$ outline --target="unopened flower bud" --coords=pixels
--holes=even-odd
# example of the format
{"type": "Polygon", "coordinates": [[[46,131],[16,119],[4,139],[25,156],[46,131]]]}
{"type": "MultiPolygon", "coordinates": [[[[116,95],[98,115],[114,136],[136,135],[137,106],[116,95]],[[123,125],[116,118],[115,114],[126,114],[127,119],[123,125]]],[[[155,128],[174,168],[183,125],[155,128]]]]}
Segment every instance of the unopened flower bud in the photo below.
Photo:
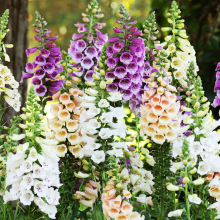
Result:
{"type": "Polygon", "coordinates": [[[198,103],[197,101],[194,106],[194,108],[198,108],[200,105],[199,101],[198,103]]]}
{"type": "Polygon", "coordinates": [[[167,185],[167,189],[170,191],[178,191],[179,189],[179,187],[174,185],[170,183],[170,184],[167,185]]]}
{"type": "Polygon", "coordinates": [[[187,177],[184,177],[183,179],[183,183],[189,183],[190,181],[191,180],[187,177]]]}
{"type": "Polygon", "coordinates": [[[199,177],[197,180],[193,181],[194,185],[202,185],[204,182],[204,178],[199,177]]]}
{"type": "Polygon", "coordinates": [[[4,44],[5,48],[13,48],[14,45],[12,44],[4,44]]]}
{"type": "Polygon", "coordinates": [[[126,181],[129,177],[129,175],[126,175],[123,177],[126,181]]]}
{"type": "Polygon", "coordinates": [[[28,137],[32,137],[33,135],[33,133],[31,132],[26,132],[26,136],[28,137]]]}
{"type": "Polygon", "coordinates": [[[187,165],[187,161],[185,159],[183,162],[184,165],[187,165]]]}
{"type": "Polygon", "coordinates": [[[121,188],[122,186],[119,182],[116,186],[116,188],[121,188]]]}
{"type": "Polygon", "coordinates": [[[191,171],[190,169],[190,174],[192,174],[192,175],[196,173],[197,172],[197,168],[195,166],[191,171]]]}
{"type": "Polygon", "coordinates": [[[90,87],[97,85],[93,82],[87,82],[86,80],[85,84],[88,86],[92,86],[90,87]]]}
{"type": "Polygon", "coordinates": [[[106,82],[107,85],[112,83],[114,80],[113,78],[109,78],[106,82]]]}
{"type": "Polygon", "coordinates": [[[101,78],[96,74],[94,73],[92,76],[94,79],[99,80],[101,78]]]}
{"type": "Polygon", "coordinates": [[[100,73],[103,77],[105,75],[105,71],[102,69],[101,68],[100,73]]]}
{"type": "Polygon", "coordinates": [[[204,111],[200,111],[197,113],[197,117],[202,117],[206,114],[205,113],[204,111]]]}
{"type": "Polygon", "coordinates": [[[102,80],[100,83],[100,87],[101,89],[105,89],[106,88],[106,84],[105,81],[102,80]]]}

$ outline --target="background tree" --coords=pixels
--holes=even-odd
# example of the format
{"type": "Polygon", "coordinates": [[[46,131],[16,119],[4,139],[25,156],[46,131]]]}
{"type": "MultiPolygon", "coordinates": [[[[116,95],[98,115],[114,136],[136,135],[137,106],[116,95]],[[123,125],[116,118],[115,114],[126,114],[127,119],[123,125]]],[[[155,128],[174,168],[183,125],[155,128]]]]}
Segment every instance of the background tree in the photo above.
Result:
{"type": "MultiPolygon", "coordinates": [[[[10,30],[6,37],[6,43],[10,43],[14,45],[13,49],[8,49],[7,52],[10,56],[11,62],[6,64],[10,69],[14,75],[17,81],[20,81],[25,65],[26,61],[26,56],[25,51],[28,46],[28,11],[27,13],[28,0],[0,0],[0,15],[7,9],[9,9],[9,20],[8,27],[10,30]]],[[[27,83],[25,82],[19,85],[19,92],[21,95],[21,105],[23,106],[25,105],[27,90],[27,83]]],[[[7,117],[3,117],[3,119],[8,126],[12,117],[16,114],[12,108],[8,108],[7,112],[6,110],[7,117]]]]}

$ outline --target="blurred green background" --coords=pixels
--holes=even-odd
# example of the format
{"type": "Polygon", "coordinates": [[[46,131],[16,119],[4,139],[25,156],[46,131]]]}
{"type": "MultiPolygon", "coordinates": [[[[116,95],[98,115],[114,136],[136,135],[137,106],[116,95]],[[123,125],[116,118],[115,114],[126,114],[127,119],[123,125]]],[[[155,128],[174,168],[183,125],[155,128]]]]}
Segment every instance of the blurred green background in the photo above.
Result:
{"type": "MultiPolygon", "coordinates": [[[[213,90],[215,79],[215,67],[218,61],[220,63],[220,0],[179,0],[178,2],[182,12],[182,16],[185,20],[186,28],[187,32],[190,37],[191,44],[194,46],[197,53],[197,58],[200,69],[199,73],[203,81],[204,88],[210,101],[214,99],[214,94],[213,90]]],[[[29,45],[33,47],[34,43],[33,37],[34,35],[31,25],[33,21],[33,16],[36,9],[44,16],[48,23],[48,28],[52,30],[53,35],[59,35],[58,44],[63,50],[67,50],[72,36],[76,31],[76,27],[74,25],[77,21],[81,22],[81,15],[85,10],[90,0],[29,0],[29,4],[28,8],[29,12],[29,45]]],[[[115,24],[114,22],[118,15],[118,9],[121,2],[125,5],[133,19],[138,21],[138,26],[141,27],[141,23],[145,20],[151,11],[156,11],[156,15],[159,29],[163,26],[167,26],[166,15],[167,11],[170,6],[171,2],[170,0],[100,0],[99,2],[103,13],[105,15],[102,21],[108,23],[103,31],[104,32],[108,32],[111,36],[113,33],[112,29],[115,24]]],[[[161,34],[160,38],[163,42],[163,37],[161,34]]],[[[213,112],[216,114],[217,111],[213,112]]]]}

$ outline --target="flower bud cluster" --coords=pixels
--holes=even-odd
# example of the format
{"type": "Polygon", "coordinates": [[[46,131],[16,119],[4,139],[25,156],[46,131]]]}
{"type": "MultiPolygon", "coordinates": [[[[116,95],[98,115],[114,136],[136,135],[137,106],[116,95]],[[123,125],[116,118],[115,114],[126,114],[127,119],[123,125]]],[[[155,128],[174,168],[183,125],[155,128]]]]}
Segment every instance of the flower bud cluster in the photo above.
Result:
{"type": "Polygon", "coordinates": [[[2,64],[4,60],[8,62],[10,62],[10,58],[8,54],[6,52],[6,48],[11,48],[14,46],[11,44],[5,44],[3,40],[8,32],[9,32],[9,29],[7,29],[8,20],[9,16],[9,11],[10,10],[6,9],[2,16],[1,18],[0,16],[0,31],[1,29],[0,38],[0,64],[2,64]]]}
{"type": "Polygon", "coordinates": [[[19,83],[16,81],[13,75],[8,67],[3,65],[3,57],[5,61],[10,62],[10,59],[7,53],[5,48],[12,48],[13,46],[14,45],[4,44],[3,38],[4,39],[6,35],[6,33],[10,30],[6,29],[7,27],[9,13],[9,10],[6,10],[0,19],[0,27],[1,31],[0,36],[0,94],[9,105],[14,108],[15,111],[20,111],[21,102],[20,101],[20,95],[18,92],[19,83]],[[6,85],[10,85],[11,89],[6,87],[6,85]]]}
{"type": "Polygon", "coordinates": [[[194,73],[197,74],[198,70],[198,67],[196,63],[195,51],[193,47],[191,46],[189,41],[187,40],[188,36],[186,34],[186,30],[182,28],[184,28],[184,20],[180,18],[182,17],[180,15],[181,11],[178,8],[176,1],[173,1],[171,5],[171,9],[168,13],[168,22],[173,27],[168,27],[162,28],[162,31],[166,32],[170,32],[171,30],[171,34],[166,36],[165,39],[166,42],[164,44],[167,49],[168,58],[170,61],[171,66],[170,70],[175,80],[179,82],[179,85],[186,89],[187,85],[187,81],[186,83],[187,77],[187,70],[191,62],[193,62],[195,67],[195,69],[194,73]]]}

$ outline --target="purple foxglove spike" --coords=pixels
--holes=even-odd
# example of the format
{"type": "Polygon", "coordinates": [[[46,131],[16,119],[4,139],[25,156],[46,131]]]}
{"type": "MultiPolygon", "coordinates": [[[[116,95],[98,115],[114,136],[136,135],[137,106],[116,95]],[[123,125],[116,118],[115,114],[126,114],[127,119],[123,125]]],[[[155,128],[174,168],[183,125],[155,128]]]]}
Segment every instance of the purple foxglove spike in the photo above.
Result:
{"type": "Polygon", "coordinates": [[[47,91],[47,90],[46,86],[42,85],[38,85],[40,86],[36,86],[35,89],[36,94],[41,97],[45,96],[45,95],[47,91]]]}
{"type": "Polygon", "coordinates": [[[116,52],[120,52],[123,47],[124,43],[125,42],[121,41],[119,42],[115,42],[113,45],[113,50],[116,52]]]}
{"type": "Polygon", "coordinates": [[[144,70],[144,66],[142,65],[143,66],[138,66],[137,74],[138,73],[142,74],[140,75],[143,76],[144,70]]]}
{"type": "Polygon", "coordinates": [[[110,46],[108,46],[106,50],[106,53],[108,57],[112,57],[114,54],[114,49],[110,46]]]}
{"type": "Polygon", "coordinates": [[[121,33],[124,32],[120,29],[116,27],[113,27],[113,31],[116,33],[121,33]]]}
{"type": "Polygon", "coordinates": [[[34,37],[36,41],[41,41],[41,38],[37,35],[34,36],[34,37]]]}
{"type": "Polygon", "coordinates": [[[45,72],[50,74],[53,73],[53,72],[55,69],[54,65],[50,63],[46,63],[43,67],[45,71],[45,72]]]}
{"type": "Polygon", "coordinates": [[[132,37],[132,35],[128,33],[124,35],[124,38],[127,39],[131,39],[132,37]]]}
{"type": "Polygon", "coordinates": [[[110,57],[111,58],[107,58],[107,63],[106,61],[107,66],[111,69],[113,69],[116,65],[117,64],[114,58],[110,57]]]}
{"type": "Polygon", "coordinates": [[[116,68],[114,72],[114,75],[119,79],[121,79],[125,77],[126,73],[127,73],[125,68],[121,66],[120,66],[116,68]]]}
{"type": "Polygon", "coordinates": [[[220,105],[220,98],[216,96],[212,104],[211,103],[212,107],[214,107],[215,108],[220,105]]]}
{"type": "Polygon", "coordinates": [[[137,27],[130,27],[130,29],[128,29],[132,32],[133,32],[137,31],[137,27]]]}
{"type": "Polygon", "coordinates": [[[34,48],[30,48],[26,50],[26,54],[28,58],[29,56],[29,55],[35,52],[38,48],[36,47],[32,47],[34,48]]]}
{"type": "Polygon", "coordinates": [[[157,59],[158,58],[154,57],[152,59],[155,63],[157,59]]]}
{"type": "Polygon", "coordinates": [[[84,77],[86,81],[90,82],[94,81],[94,78],[92,76],[94,73],[94,71],[90,70],[88,71],[87,71],[84,77]]]}
{"type": "Polygon", "coordinates": [[[72,39],[72,40],[76,40],[80,39],[85,35],[83,34],[73,34],[72,39]]]}
{"type": "Polygon", "coordinates": [[[137,94],[140,90],[141,86],[140,84],[132,84],[131,89],[131,90],[133,94],[137,94]]]}
{"type": "Polygon", "coordinates": [[[36,56],[35,58],[35,62],[34,60],[35,64],[37,64],[39,66],[44,66],[46,62],[46,59],[42,56],[36,56]]]}
{"type": "Polygon", "coordinates": [[[90,46],[86,48],[85,52],[86,56],[90,58],[97,57],[98,53],[95,47],[91,46],[90,46]]]}
{"type": "Polygon", "coordinates": [[[104,43],[108,41],[108,35],[106,34],[102,34],[98,29],[96,32],[98,40],[102,41],[100,42],[104,42],[104,43]]]}
{"type": "Polygon", "coordinates": [[[220,61],[217,65],[217,66],[215,70],[216,71],[220,70],[220,61]]]}
{"type": "Polygon", "coordinates": [[[49,34],[47,33],[42,36],[44,38],[48,38],[49,36],[49,34]]]}
{"type": "Polygon", "coordinates": [[[105,75],[105,79],[108,80],[110,78],[115,79],[115,76],[113,72],[107,72],[105,75]]]}
{"type": "Polygon", "coordinates": [[[86,69],[90,69],[94,64],[93,60],[91,58],[87,57],[85,57],[81,62],[81,66],[86,69]]]}
{"type": "Polygon", "coordinates": [[[140,67],[144,65],[144,57],[142,56],[143,57],[138,57],[137,60],[137,65],[140,67]]]}
{"type": "MultiPolygon", "coordinates": [[[[55,59],[55,63],[57,63],[62,60],[62,59],[61,55],[60,57],[56,57],[55,59]]],[[[60,66],[62,66],[61,64],[60,66]]],[[[49,62],[49,61],[48,60],[48,62],[49,62]]]]}
{"type": "Polygon", "coordinates": [[[140,89],[136,95],[136,97],[140,102],[141,104],[142,102],[142,95],[143,95],[145,90],[144,89],[140,89]]]}
{"type": "Polygon", "coordinates": [[[84,27],[79,27],[78,30],[79,33],[82,33],[87,31],[89,29],[87,28],[83,26],[84,27]]]}
{"type": "Polygon", "coordinates": [[[72,54],[71,58],[77,63],[80,63],[84,57],[84,54],[82,52],[76,51],[72,54]]]}
{"type": "Polygon", "coordinates": [[[118,56],[115,56],[114,58],[117,64],[119,62],[120,58],[119,54],[118,56]]]}
{"type": "Polygon", "coordinates": [[[220,90],[220,80],[216,80],[215,85],[214,92],[218,92],[216,91],[220,90]]]}
{"type": "Polygon", "coordinates": [[[41,85],[42,83],[41,79],[40,79],[36,77],[32,79],[32,85],[37,86],[41,85]]]}
{"type": "Polygon", "coordinates": [[[142,47],[141,46],[137,46],[139,47],[136,47],[135,54],[137,57],[142,57],[144,55],[144,51],[142,47]]]}
{"type": "Polygon", "coordinates": [[[93,40],[93,35],[92,34],[88,34],[87,37],[88,41],[91,43],[93,40]]]}
{"type": "Polygon", "coordinates": [[[163,47],[161,46],[155,46],[155,49],[158,50],[163,50],[163,47]]]}
{"type": "Polygon", "coordinates": [[[80,52],[78,51],[77,51],[75,47],[74,46],[70,46],[68,49],[68,54],[73,60],[74,53],[76,52],[80,52]]]}
{"type": "MultiPolygon", "coordinates": [[[[136,149],[134,147],[128,146],[128,149],[131,151],[136,151],[136,149]]],[[[127,160],[129,164],[127,165],[130,165],[131,164],[131,160],[129,159],[127,159],[127,160]]]]}
{"type": "Polygon", "coordinates": [[[80,27],[84,27],[86,25],[84,23],[76,22],[78,23],[74,24],[74,26],[79,28],[80,27]]]}
{"type": "Polygon", "coordinates": [[[120,41],[120,37],[118,36],[116,37],[110,37],[109,39],[109,43],[114,43],[118,41],[119,39],[120,41]]]}
{"type": "Polygon", "coordinates": [[[220,71],[216,72],[216,79],[219,80],[220,80],[220,72],[218,72],[220,71]]]}
{"type": "Polygon", "coordinates": [[[136,84],[141,81],[141,75],[138,73],[136,73],[132,76],[131,81],[136,84]]]}
{"type": "Polygon", "coordinates": [[[133,53],[137,52],[136,51],[136,46],[130,45],[129,48],[129,50],[133,53]]]}
{"type": "Polygon", "coordinates": [[[58,39],[58,36],[54,36],[56,37],[48,37],[48,40],[46,42],[54,41],[58,39]]]}
{"type": "Polygon", "coordinates": [[[40,32],[41,31],[35,28],[32,30],[37,33],[38,33],[40,32]]]}
{"type": "Polygon", "coordinates": [[[79,67],[78,69],[79,71],[73,73],[77,76],[80,77],[82,76],[84,72],[84,68],[83,67],[79,67]]]}
{"type": "Polygon", "coordinates": [[[134,32],[133,31],[133,35],[138,36],[142,34],[142,31],[138,30],[134,32]]]}
{"type": "Polygon", "coordinates": [[[125,78],[121,79],[119,83],[119,87],[124,90],[130,89],[128,88],[130,87],[132,83],[130,79],[128,78],[125,78]]]}
{"type": "Polygon", "coordinates": [[[139,45],[144,43],[142,38],[132,38],[132,44],[135,46],[139,46],[139,45]]]}
{"type": "Polygon", "coordinates": [[[59,72],[55,70],[50,74],[47,74],[47,77],[51,79],[56,80],[56,76],[57,76],[59,72]]]}
{"type": "Polygon", "coordinates": [[[34,74],[34,76],[40,79],[42,79],[45,75],[45,71],[41,68],[40,68],[36,70],[34,74]]]}
{"type": "Polygon", "coordinates": [[[117,92],[118,91],[118,87],[117,83],[113,82],[115,83],[108,84],[106,88],[108,90],[106,91],[113,92],[117,92]]]}
{"type": "Polygon", "coordinates": [[[93,40],[93,42],[96,48],[100,51],[101,51],[104,45],[104,42],[97,40],[93,40]]]}
{"type": "Polygon", "coordinates": [[[86,48],[87,44],[84,40],[80,39],[82,40],[78,40],[75,45],[76,49],[81,52],[86,48]]]}
{"type": "Polygon", "coordinates": [[[121,93],[123,93],[123,98],[124,100],[128,100],[132,97],[132,93],[131,90],[125,90],[121,93]]]}
{"type": "Polygon", "coordinates": [[[187,130],[184,134],[185,137],[189,137],[193,132],[189,130],[187,130]]]}
{"type": "Polygon", "coordinates": [[[26,68],[25,68],[27,73],[33,73],[34,67],[32,63],[26,63],[26,68]]]}
{"type": "Polygon", "coordinates": [[[138,67],[136,63],[134,62],[130,62],[132,63],[128,64],[126,68],[127,72],[128,72],[133,75],[134,74],[135,74],[138,69],[138,67]]]}
{"type": "Polygon", "coordinates": [[[47,42],[46,47],[51,48],[56,47],[56,44],[54,43],[48,43],[47,42]]]}
{"type": "Polygon", "coordinates": [[[50,54],[50,51],[46,49],[41,49],[40,54],[42,56],[45,58],[48,58],[50,54]]]}
{"type": "Polygon", "coordinates": [[[23,81],[23,79],[28,79],[32,77],[33,77],[34,74],[32,73],[27,73],[23,71],[22,72],[22,77],[20,81],[21,84],[23,81]]]}
{"type": "Polygon", "coordinates": [[[129,52],[123,52],[120,57],[120,61],[124,64],[127,65],[132,61],[133,57],[129,52]]]}
{"type": "Polygon", "coordinates": [[[55,53],[51,52],[50,54],[50,58],[51,57],[55,58],[60,57],[60,53],[55,53]]]}
{"type": "Polygon", "coordinates": [[[61,52],[60,47],[54,47],[49,50],[54,53],[59,53],[60,55],[61,52]]]}

